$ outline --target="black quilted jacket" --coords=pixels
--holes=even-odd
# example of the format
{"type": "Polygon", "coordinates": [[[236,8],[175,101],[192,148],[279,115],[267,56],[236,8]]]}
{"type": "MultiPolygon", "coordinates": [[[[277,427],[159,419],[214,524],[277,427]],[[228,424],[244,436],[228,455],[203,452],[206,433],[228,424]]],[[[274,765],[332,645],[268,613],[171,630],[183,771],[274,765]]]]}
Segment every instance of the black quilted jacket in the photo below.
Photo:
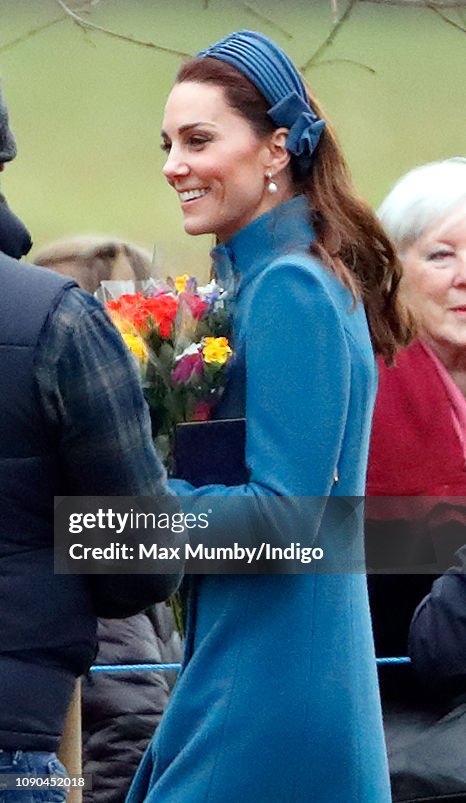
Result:
{"type": "MultiPolygon", "coordinates": [[[[119,673],[90,673],[83,681],[82,701],[83,711],[83,770],[93,775],[93,790],[84,793],[84,803],[123,803],[139,762],[160,720],[176,679],[176,672],[144,671],[119,673]]],[[[99,648],[96,664],[171,663],[181,661],[181,640],[174,627],[171,610],[162,602],[145,612],[124,620],[100,619],[98,627],[99,648]]]]}

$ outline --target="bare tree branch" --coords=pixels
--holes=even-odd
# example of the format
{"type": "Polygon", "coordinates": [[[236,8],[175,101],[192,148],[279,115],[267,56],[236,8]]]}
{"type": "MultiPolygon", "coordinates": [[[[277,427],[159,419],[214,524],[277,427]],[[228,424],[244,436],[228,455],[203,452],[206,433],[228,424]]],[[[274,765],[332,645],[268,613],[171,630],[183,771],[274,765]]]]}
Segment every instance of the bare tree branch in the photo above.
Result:
{"type": "Polygon", "coordinates": [[[435,6],[430,3],[426,3],[427,7],[439,16],[440,16],[442,20],[466,34],[466,27],[456,22],[444,14],[439,8],[435,6]]]}
{"type": "Polygon", "coordinates": [[[339,31],[348,19],[358,0],[349,0],[347,7],[340,18],[334,24],[326,38],[308,59],[301,69],[304,74],[310,66],[315,65],[317,61],[325,50],[332,44],[339,31]]]}
{"type": "Polygon", "coordinates": [[[191,56],[192,54],[162,46],[149,41],[140,40],[132,36],[121,34],[83,19],[76,12],[71,9],[61,0],[55,0],[58,4],[69,17],[80,27],[85,30],[95,30],[117,39],[160,51],[185,58],[191,56]]]}
{"type": "Polygon", "coordinates": [[[24,41],[45,30],[60,22],[63,22],[65,18],[63,15],[48,22],[36,27],[8,42],[0,46],[0,53],[4,52],[15,46],[20,44],[24,41]]]}
{"type": "MultiPolygon", "coordinates": [[[[0,52],[4,52],[30,38],[36,34],[41,32],[66,19],[66,15],[62,15],[38,26],[32,29],[18,37],[0,46],[0,52]]],[[[76,11],[89,13],[89,2],[86,5],[76,9],[76,11]]]]}
{"type": "Polygon", "coordinates": [[[259,12],[247,3],[245,2],[241,2],[240,5],[250,14],[261,21],[266,23],[271,26],[284,35],[288,39],[290,40],[294,37],[290,33],[276,23],[275,21],[259,12]]]}
{"type": "MultiPolygon", "coordinates": [[[[392,5],[404,7],[427,6],[426,0],[361,0],[361,2],[366,2],[384,5],[392,5]]],[[[466,8],[466,0],[432,0],[431,5],[437,8],[466,8]]]]}
{"type": "Polygon", "coordinates": [[[349,59],[343,58],[338,58],[334,59],[327,59],[323,61],[313,64],[313,69],[319,68],[323,66],[336,64],[339,63],[343,63],[351,65],[361,69],[370,73],[371,74],[376,75],[377,71],[373,68],[366,64],[349,59]]]}
{"type": "MultiPolygon", "coordinates": [[[[458,17],[463,20],[466,7],[466,0],[349,0],[347,7],[340,18],[335,18],[338,14],[338,0],[329,0],[334,20],[333,26],[326,38],[310,57],[301,69],[304,74],[311,66],[319,64],[331,64],[339,62],[351,64],[372,73],[376,72],[368,65],[347,59],[328,59],[323,62],[319,62],[320,57],[333,42],[339,32],[348,19],[353,9],[358,2],[362,2],[403,7],[423,7],[428,8],[439,16],[446,23],[466,34],[466,25],[455,21],[441,11],[448,8],[457,9],[458,17]]],[[[140,40],[130,35],[124,35],[91,22],[78,15],[82,13],[89,13],[91,6],[95,6],[101,0],[88,0],[85,5],[72,9],[62,0],[55,0],[63,11],[64,15],[51,20],[30,30],[10,41],[0,46],[0,53],[4,52],[25,41],[35,35],[69,18],[84,31],[97,31],[127,42],[185,58],[193,54],[170,48],[148,41],[140,40]]],[[[272,19],[262,14],[245,1],[239,4],[249,13],[260,20],[272,26],[289,39],[293,38],[289,32],[280,26],[272,19]]],[[[203,0],[203,10],[209,10],[209,0],[203,0]]]]}

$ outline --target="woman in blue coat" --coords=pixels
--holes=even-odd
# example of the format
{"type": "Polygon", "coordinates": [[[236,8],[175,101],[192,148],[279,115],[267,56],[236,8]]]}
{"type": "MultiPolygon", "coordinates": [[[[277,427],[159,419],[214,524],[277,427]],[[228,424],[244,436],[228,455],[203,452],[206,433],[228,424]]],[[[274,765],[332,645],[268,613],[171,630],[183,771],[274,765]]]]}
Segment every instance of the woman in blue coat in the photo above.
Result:
{"type": "MultiPolygon", "coordinates": [[[[299,498],[320,497],[319,514],[331,498],[363,496],[371,416],[377,387],[373,348],[390,361],[398,345],[409,340],[408,326],[398,317],[396,301],[400,270],[391,246],[370,210],[354,195],[338,145],[288,56],[264,35],[243,30],[219,42],[182,67],[166,105],[162,136],[167,158],[163,173],[179,197],[186,231],[191,234],[215,233],[218,243],[212,254],[217,281],[234,293],[234,361],[227,390],[216,414],[221,418],[246,417],[246,461],[250,479],[242,486],[213,485],[196,488],[176,479],[172,486],[205,510],[209,499],[238,499],[230,540],[253,519],[275,539],[282,524],[269,515],[273,499],[289,499],[288,516],[299,515],[299,498]]],[[[363,535],[357,510],[340,524],[309,521],[310,539],[324,549],[326,565],[318,574],[197,576],[190,581],[186,658],[171,703],[133,783],[129,803],[388,803],[390,796],[365,578],[364,573],[344,573],[343,552],[360,559],[363,535]]],[[[303,531],[290,529],[284,540],[299,542],[303,531]]]]}

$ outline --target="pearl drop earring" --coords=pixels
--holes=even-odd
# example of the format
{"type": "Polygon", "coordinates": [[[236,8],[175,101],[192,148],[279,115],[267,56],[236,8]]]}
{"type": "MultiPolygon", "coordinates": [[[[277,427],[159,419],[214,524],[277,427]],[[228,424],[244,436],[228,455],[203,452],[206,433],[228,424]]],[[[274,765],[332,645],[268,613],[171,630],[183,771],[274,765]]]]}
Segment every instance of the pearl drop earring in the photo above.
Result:
{"type": "Polygon", "coordinates": [[[268,171],[265,175],[268,180],[267,189],[269,193],[273,194],[277,192],[278,191],[278,187],[277,183],[273,180],[272,179],[272,175],[271,171],[268,171]]]}

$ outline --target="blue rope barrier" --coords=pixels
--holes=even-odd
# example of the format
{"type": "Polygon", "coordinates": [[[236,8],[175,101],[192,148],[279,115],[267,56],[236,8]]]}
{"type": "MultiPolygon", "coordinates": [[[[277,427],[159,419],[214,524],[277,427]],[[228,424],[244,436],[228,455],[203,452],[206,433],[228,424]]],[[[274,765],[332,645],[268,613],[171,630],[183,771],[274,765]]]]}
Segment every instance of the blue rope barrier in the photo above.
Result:
{"type": "Polygon", "coordinates": [[[95,665],[91,666],[90,671],[95,673],[104,672],[139,671],[150,671],[179,670],[182,664],[177,663],[154,663],[152,664],[131,664],[109,665],[95,665]]]}
{"type": "MultiPolygon", "coordinates": [[[[106,672],[149,671],[165,671],[172,670],[179,671],[182,665],[178,663],[146,663],[144,664],[130,664],[108,665],[92,665],[89,672],[98,673],[106,672]]],[[[386,657],[382,658],[376,658],[377,666],[395,664],[406,664],[410,663],[410,657],[386,657]]]]}

